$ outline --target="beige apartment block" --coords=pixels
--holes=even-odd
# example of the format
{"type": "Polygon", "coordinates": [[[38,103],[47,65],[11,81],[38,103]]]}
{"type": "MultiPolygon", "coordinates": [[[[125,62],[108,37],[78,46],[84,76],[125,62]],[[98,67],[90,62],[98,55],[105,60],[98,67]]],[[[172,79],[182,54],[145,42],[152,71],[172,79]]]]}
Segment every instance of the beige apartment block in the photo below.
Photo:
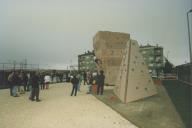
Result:
{"type": "Polygon", "coordinates": [[[122,102],[126,103],[137,100],[154,95],[157,93],[155,85],[154,86],[153,81],[148,71],[148,68],[141,53],[139,51],[139,46],[136,40],[129,40],[125,49],[123,53],[122,61],[120,67],[116,82],[116,85],[114,89],[114,93],[119,97],[122,102]]]}
{"type": "Polygon", "coordinates": [[[105,82],[107,84],[111,85],[115,85],[117,76],[119,71],[120,63],[121,65],[122,55],[123,55],[122,53],[126,46],[127,41],[131,40],[130,39],[130,35],[125,33],[115,32],[104,31],[100,31],[98,32],[97,32],[93,39],[93,43],[94,51],[95,54],[97,59],[99,59],[99,64],[97,65],[98,69],[99,70],[103,70],[106,77],[105,82]]]}

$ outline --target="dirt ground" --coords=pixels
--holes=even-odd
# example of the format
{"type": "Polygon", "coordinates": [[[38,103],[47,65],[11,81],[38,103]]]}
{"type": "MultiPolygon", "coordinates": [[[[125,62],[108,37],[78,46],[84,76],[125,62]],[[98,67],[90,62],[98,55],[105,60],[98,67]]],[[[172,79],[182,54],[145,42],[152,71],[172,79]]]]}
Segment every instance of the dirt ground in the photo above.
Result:
{"type": "Polygon", "coordinates": [[[86,95],[87,87],[82,84],[81,92],[78,93],[76,97],[75,96],[71,97],[70,95],[71,89],[71,84],[65,83],[60,84],[52,84],[48,90],[44,90],[40,92],[40,96],[41,102],[33,102],[28,100],[29,92],[24,94],[19,97],[13,97],[9,96],[9,89],[0,90],[0,128],[78,128],[136,128],[137,127],[124,118],[119,114],[91,95],[87,94],[86,95]]]}

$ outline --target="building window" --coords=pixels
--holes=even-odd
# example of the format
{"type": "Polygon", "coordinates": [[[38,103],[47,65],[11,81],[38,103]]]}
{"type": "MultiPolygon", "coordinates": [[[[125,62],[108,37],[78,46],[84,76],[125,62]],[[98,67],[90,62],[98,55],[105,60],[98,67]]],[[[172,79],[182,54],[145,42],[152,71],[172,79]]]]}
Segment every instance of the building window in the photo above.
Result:
{"type": "Polygon", "coordinates": [[[157,64],[157,67],[161,67],[161,64],[157,64]]]}
{"type": "Polygon", "coordinates": [[[149,60],[153,60],[153,57],[149,57],[149,60]]]}
{"type": "Polygon", "coordinates": [[[148,64],[149,67],[153,67],[153,64],[148,64]]]}
{"type": "Polygon", "coordinates": [[[161,58],[160,57],[156,57],[156,62],[160,62],[161,58]]]}
{"type": "Polygon", "coordinates": [[[142,54],[146,54],[146,51],[142,51],[142,54]]]}
{"type": "Polygon", "coordinates": [[[160,54],[161,52],[161,50],[157,50],[156,53],[160,54]]]}

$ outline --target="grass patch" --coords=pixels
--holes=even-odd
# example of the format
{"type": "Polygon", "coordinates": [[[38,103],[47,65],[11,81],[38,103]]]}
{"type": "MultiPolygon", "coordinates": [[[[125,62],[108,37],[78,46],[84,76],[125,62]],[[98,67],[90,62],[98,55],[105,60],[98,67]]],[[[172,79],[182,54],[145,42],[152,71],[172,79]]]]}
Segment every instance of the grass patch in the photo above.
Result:
{"type": "Polygon", "coordinates": [[[164,79],[163,84],[169,95],[176,108],[182,119],[186,127],[187,128],[192,128],[190,127],[190,123],[191,107],[190,105],[191,101],[191,94],[192,86],[185,84],[175,80],[165,80],[164,79]]]}
{"type": "Polygon", "coordinates": [[[159,86],[157,87],[158,91],[158,94],[154,96],[143,99],[133,102],[125,104],[120,101],[115,95],[112,90],[105,90],[104,95],[100,96],[96,95],[94,96],[110,107],[119,113],[124,117],[134,124],[140,128],[185,128],[185,127],[178,114],[176,111],[174,106],[171,101],[167,95],[165,90],[163,86],[159,86]]]}

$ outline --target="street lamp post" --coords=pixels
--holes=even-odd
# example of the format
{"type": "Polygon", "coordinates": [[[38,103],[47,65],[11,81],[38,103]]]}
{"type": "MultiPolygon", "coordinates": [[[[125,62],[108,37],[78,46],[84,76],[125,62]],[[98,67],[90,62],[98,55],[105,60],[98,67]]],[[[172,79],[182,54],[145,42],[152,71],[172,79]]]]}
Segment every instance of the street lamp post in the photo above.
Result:
{"type": "Polygon", "coordinates": [[[190,63],[192,63],[192,56],[191,45],[190,32],[189,18],[189,13],[191,13],[192,11],[192,9],[188,11],[187,14],[187,18],[188,32],[189,43],[189,47],[190,59],[190,63]]]}

